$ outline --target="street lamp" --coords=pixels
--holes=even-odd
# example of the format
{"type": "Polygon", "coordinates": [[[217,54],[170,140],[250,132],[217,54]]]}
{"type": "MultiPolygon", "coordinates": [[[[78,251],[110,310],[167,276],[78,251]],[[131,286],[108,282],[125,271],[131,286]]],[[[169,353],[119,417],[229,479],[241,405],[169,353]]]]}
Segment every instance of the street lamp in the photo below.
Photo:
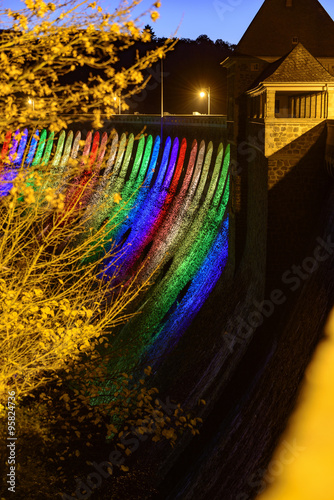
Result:
{"type": "Polygon", "coordinates": [[[34,99],[29,98],[28,100],[28,104],[31,104],[32,106],[33,112],[34,110],[34,99]]]}
{"type": "Polygon", "coordinates": [[[210,101],[211,97],[211,91],[209,86],[208,88],[206,88],[200,92],[200,97],[204,98],[206,94],[208,97],[208,115],[210,115],[210,111],[211,105],[210,101]]]}
{"type": "MultiPolygon", "coordinates": [[[[119,111],[118,109],[118,114],[121,114],[121,98],[119,93],[118,98],[118,105],[119,111]]],[[[115,96],[114,95],[113,99],[116,103],[117,100],[117,97],[115,96]]]]}

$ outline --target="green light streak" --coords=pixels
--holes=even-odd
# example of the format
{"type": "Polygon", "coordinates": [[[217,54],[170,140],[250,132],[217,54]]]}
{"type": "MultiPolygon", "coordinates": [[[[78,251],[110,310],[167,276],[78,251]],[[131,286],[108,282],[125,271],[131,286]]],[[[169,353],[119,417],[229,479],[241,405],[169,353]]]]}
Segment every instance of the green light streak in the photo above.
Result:
{"type": "Polygon", "coordinates": [[[47,133],[46,129],[43,129],[40,137],[36,153],[33,161],[32,164],[33,167],[40,164],[40,162],[43,152],[45,144],[47,133]]]}
{"type": "Polygon", "coordinates": [[[41,164],[43,167],[47,166],[49,161],[52,149],[54,138],[54,132],[51,132],[51,133],[48,138],[44,154],[41,164]]]}
{"type": "MultiPolygon", "coordinates": [[[[223,167],[221,168],[223,157],[223,148],[220,144],[218,151],[214,170],[207,194],[204,201],[192,223],[190,229],[187,233],[185,239],[178,239],[178,246],[171,266],[161,281],[149,292],[149,296],[144,304],[140,309],[141,314],[126,325],[121,332],[117,341],[131,345],[131,337],[136,331],[137,344],[129,351],[129,355],[119,362],[122,369],[128,369],[134,365],[143,349],[154,342],[155,335],[163,319],[175,301],[179,294],[200,268],[216,236],[227,206],[229,195],[228,170],[229,166],[229,149],[227,149],[223,163],[223,167]]],[[[198,189],[196,200],[200,199],[201,189],[198,189]]]]}

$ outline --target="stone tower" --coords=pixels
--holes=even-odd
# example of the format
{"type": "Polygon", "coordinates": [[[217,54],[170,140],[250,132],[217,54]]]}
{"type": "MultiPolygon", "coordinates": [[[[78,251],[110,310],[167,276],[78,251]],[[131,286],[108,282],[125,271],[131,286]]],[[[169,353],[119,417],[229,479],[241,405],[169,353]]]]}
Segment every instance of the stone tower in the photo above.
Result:
{"type": "Polygon", "coordinates": [[[317,0],[266,0],[241,39],[233,55],[221,63],[227,68],[228,90],[228,138],[231,144],[234,161],[237,166],[235,170],[232,209],[235,215],[237,252],[241,258],[245,249],[255,252],[256,244],[250,244],[260,207],[255,208],[255,191],[261,196],[262,177],[266,175],[267,195],[267,221],[268,231],[263,236],[266,240],[268,286],[274,286],[281,279],[282,273],[305,256],[317,233],[319,210],[329,182],[324,166],[327,132],[334,120],[334,22],[317,0]]]}

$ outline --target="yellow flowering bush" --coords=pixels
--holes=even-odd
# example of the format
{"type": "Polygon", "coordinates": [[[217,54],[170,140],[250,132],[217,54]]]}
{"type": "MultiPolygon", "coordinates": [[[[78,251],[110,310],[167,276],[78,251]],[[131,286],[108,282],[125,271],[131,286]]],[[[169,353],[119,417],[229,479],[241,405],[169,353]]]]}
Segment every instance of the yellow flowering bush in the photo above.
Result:
{"type": "MultiPolygon", "coordinates": [[[[48,170],[48,165],[20,169],[8,196],[0,200],[0,455],[6,460],[7,405],[8,395],[15,393],[16,431],[20,436],[17,446],[20,462],[17,467],[24,494],[36,498],[55,498],[60,492],[73,490],[73,471],[90,473],[91,465],[88,459],[96,445],[100,453],[108,453],[111,443],[121,451],[125,459],[136,450],[125,445],[130,430],[137,436],[150,437],[153,442],[166,440],[173,446],[178,436],[186,430],[197,435],[200,420],[182,410],[179,405],[173,404],[165,410],[156,388],[146,386],[145,377],[151,374],[151,367],[144,370],[145,375],[138,381],[131,375],[112,371],[113,362],[119,359],[130,346],[126,345],[123,349],[113,349],[113,328],[132,316],[129,307],[142,291],[150,285],[151,277],[141,285],[136,285],[136,275],[128,286],[114,285],[112,279],[106,283],[97,277],[104,257],[109,257],[113,250],[94,261],[91,257],[106,239],[105,228],[89,228],[89,217],[95,218],[94,210],[82,219],[81,198],[85,193],[84,188],[73,204],[66,204],[65,192],[67,185],[85,166],[81,160],[69,165],[68,176],[60,179],[48,170]]],[[[122,198],[120,193],[114,193],[104,202],[119,204],[122,198]]],[[[122,464],[118,473],[127,474],[130,467],[122,464]]],[[[7,487],[0,479],[0,497],[7,487]]],[[[104,209],[102,200],[98,209],[104,209]]]]}
{"type": "MultiPolygon", "coordinates": [[[[144,70],[158,60],[161,49],[149,50],[144,54],[137,57],[134,63],[124,67],[116,66],[123,52],[139,41],[150,42],[150,34],[139,26],[144,15],[149,14],[154,22],[159,16],[157,9],[161,6],[157,1],[149,10],[137,15],[139,0],[123,1],[110,13],[96,2],[92,2],[76,0],[47,2],[40,0],[24,0],[21,10],[0,9],[0,13],[3,29],[0,36],[0,130],[3,134],[8,129],[38,122],[39,126],[58,131],[77,119],[76,114],[88,113],[92,115],[94,129],[101,127],[104,118],[109,119],[114,115],[118,106],[112,97],[122,94],[121,105],[123,109],[128,108],[124,100],[129,96],[141,91],[144,85],[144,70]]],[[[164,53],[173,48],[175,41],[167,40],[162,50],[164,53]]]]}
{"type": "MultiPolygon", "coordinates": [[[[20,479],[20,493],[27,498],[56,498],[61,491],[72,488],[73,474],[92,469],[87,460],[94,444],[104,450],[107,436],[115,441],[126,457],[132,452],[122,444],[122,436],[128,432],[127,424],[156,441],[165,438],[173,445],[178,433],[188,429],[196,434],[199,421],[176,407],[172,415],[163,415],[157,389],[146,387],[142,380],[135,382],[130,374],[109,373],[113,360],[123,354],[112,349],[112,332],[114,327],[126,321],[132,314],[129,307],[150,283],[151,277],[139,286],[135,279],[123,289],[122,284],[106,283],[97,278],[102,259],[113,253],[93,260],[106,238],[105,227],[93,228],[83,214],[81,201],[85,187],[72,205],[66,205],[65,191],[69,184],[85,167],[84,159],[72,159],[69,175],[64,180],[51,173],[48,165],[41,164],[32,168],[20,169],[9,195],[0,199],[0,452],[6,469],[6,406],[9,392],[16,394],[16,428],[20,436],[16,446],[20,459],[16,469],[20,479]]],[[[150,34],[140,28],[140,19],[149,12],[155,21],[160,3],[156,2],[148,12],[133,14],[141,0],[124,1],[110,14],[96,2],[72,0],[66,1],[25,0],[20,10],[0,9],[2,28],[0,35],[0,141],[8,131],[28,127],[58,131],[77,119],[79,114],[88,113],[93,119],[93,127],[98,128],[115,113],[115,96],[121,96],[121,109],[126,109],[125,99],[145,86],[144,70],[173,48],[175,41],[167,40],[164,46],[140,56],[128,67],[117,66],[122,52],[138,41],[150,42],[150,34]]],[[[9,163],[8,152],[1,157],[0,169],[9,163]]],[[[0,478],[0,497],[7,494],[7,484],[1,482],[0,478]]],[[[119,204],[122,195],[115,193],[110,196],[113,203],[119,204]]],[[[127,465],[122,465],[122,474],[128,471],[127,465]]]]}
{"type": "MultiPolygon", "coordinates": [[[[73,206],[64,209],[65,198],[61,181],[57,189],[47,187],[41,174],[20,171],[9,196],[1,201],[0,214],[0,403],[5,402],[7,390],[15,390],[18,396],[25,396],[37,387],[54,378],[59,370],[65,370],[80,360],[83,353],[93,352],[97,344],[103,343],[103,333],[128,319],[128,306],[151,281],[137,287],[134,277],[132,285],[121,291],[121,284],[114,288],[97,277],[103,256],[95,261],[89,258],[105,239],[104,226],[94,231],[87,231],[89,220],[82,222],[80,206],[80,194],[73,206]],[[78,237],[84,230],[85,223],[85,237],[78,242],[78,237]]],[[[114,202],[119,204],[120,194],[114,194],[114,202]]]]}

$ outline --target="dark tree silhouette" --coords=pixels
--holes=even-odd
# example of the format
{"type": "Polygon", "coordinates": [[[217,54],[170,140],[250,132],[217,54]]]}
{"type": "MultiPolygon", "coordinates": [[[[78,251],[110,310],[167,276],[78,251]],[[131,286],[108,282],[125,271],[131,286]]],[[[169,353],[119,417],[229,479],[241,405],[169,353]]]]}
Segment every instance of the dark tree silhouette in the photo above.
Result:
{"type": "Polygon", "coordinates": [[[156,35],[152,27],[148,24],[146,26],[145,24],[144,30],[150,33],[151,35],[151,41],[156,41],[157,39],[156,35]]]}
{"type": "Polygon", "coordinates": [[[204,44],[202,43],[213,45],[214,43],[207,35],[203,34],[198,37],[197,36],[196,43],[199,44],[204,44]]]}

